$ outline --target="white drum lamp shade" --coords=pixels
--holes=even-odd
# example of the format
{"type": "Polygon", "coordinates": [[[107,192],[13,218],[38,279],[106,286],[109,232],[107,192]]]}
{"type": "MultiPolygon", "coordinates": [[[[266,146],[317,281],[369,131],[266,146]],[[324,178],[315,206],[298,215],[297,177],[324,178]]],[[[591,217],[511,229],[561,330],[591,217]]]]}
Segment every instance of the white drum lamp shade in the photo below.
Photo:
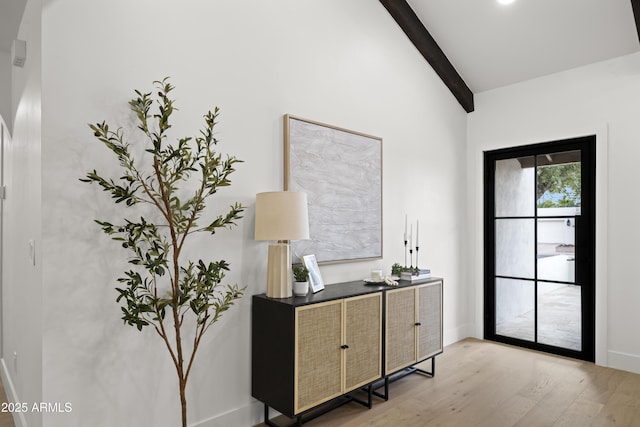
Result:
{"type": "Polygon", "coordinates": [[[279,242],[269,245],[267,281],[267,287],[266,296],[274,298],[287,298],[292,296],[291,259],[288,241],[309,239],[307,196],[305,192],[295,192],[283,191],[260,193],[256,195],[255,226],[255,240],[270,240],[279,242]]]}

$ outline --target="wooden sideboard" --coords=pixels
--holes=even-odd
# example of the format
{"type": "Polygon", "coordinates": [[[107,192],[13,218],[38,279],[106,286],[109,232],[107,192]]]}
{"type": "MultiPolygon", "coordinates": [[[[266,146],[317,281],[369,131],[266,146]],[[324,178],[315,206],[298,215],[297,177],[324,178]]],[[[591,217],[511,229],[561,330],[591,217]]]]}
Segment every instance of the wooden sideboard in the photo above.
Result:
{"type": "Polygon", "coordinates": [[[265,424],[276,425],[269,420],[268,411],[272,408],[302,424],[303,416],[329,401],[355,401],[371,408],[373,391],[384,380],[385,394],[380,396],[388,399],[388,380],[392,375],[427,359],[432,359],[432,375],[435,370],[434,357],[442,352],[442,301],[443,281],[438,277],[412,284],[402,281],[398,287],[367,285],[362,281],[348,282],[326,286],[323,291],[305,296],[280,299],[269,298],[262,294],[253,296],[252,307],[252,396],[264,403],[265,424]],[[366,401],[351,395],[354,390],[363,390],[368,393],[366,401]]]}

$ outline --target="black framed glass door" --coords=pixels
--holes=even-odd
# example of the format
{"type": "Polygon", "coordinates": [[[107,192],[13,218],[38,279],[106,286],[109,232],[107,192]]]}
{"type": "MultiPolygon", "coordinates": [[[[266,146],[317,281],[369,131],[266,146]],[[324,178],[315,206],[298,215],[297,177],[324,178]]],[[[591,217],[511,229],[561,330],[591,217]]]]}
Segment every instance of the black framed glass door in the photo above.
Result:
{"type": "Polygon", "coordinates": [[[595,301],[594,276],[595,240],[595,135],[579,138],[485,152],[485,338],[506,343],[587,360],[594,361],[595,301]]]}

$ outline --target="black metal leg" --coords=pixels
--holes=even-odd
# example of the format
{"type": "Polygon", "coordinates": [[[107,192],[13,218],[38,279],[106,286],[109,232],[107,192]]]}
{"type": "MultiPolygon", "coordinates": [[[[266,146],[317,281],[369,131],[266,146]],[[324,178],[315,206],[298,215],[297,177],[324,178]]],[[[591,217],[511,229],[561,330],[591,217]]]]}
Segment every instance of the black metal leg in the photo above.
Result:
{"type": "Polygon", "coordinates": [[[387,376],[385,379],[385,398],[384,396],[385,401],[388,401],[389,397],[389,380],[387,376]]]}
{"type": "Polygon", "coordinates": [[[269,406],[266,404],[264,404],[264,424],[271,427],[279,427],[269,419],[269,406]]]}
{"type": "Polygon", "coordinates": [[[416,372],[424,375],[428,375],[432,377],[435,377],[435,356],[431,358],[431,371],[421,370],[423,369],[414,368],[416,372]]]}
{"type": "Polygon", "coordinates": [[[397,380],[405,376],[409,375],[413,373],[418,373],[423,375],[427,375],[433,377],[435,376],[435,355],[431,359],[431,371],[424,370],[411,366],[402,370],[385,377],[384,380],[384,393],[380,393],[375,390],[379,389],[383,385],[380,385],[374,388],[373,394],[378,397],[382,398],[387,402],[389,398],[389,383],[397,380]]]}
{"type": "Polygon", "coordinates": [[[389,395],[389,377],[386,377],[383,379],[384,383],[384,393],[380,393],[376,391],[375,390],[376,390],[382,386],[378,386],[372,393],[377,397],[384,399],[386,401],[388,401],[389,395]]]}
{"type": "MultiPolygon", "coordinates": [[[[371,409],[373,405],[373,384],[366,385],[359,390],[367,393],[367,399],[365,400],[359,398],[352,393],[340,396],[332,401],[326,403],[315,408],[313,408],[295,416],[294,418],[289,418],[290,422],[286,427],[300,427],[305,423],[314,419],[340,406],[350,402],[355,402],[371,409]]],[[[264,424],[271,427],[282,427],[269,419],[269,406],[264,402],[264,424]]]]}
{"type": "MultiPolygon", "coordinates": [[[[306,412],[295,417],[294,425],[300,427],[306,422],[311,420],[327,412],[336,407],[349,402],[356,402],[371,409],[373,405],[373,396],[379,397],[387,401],[389,400],[389,383],[413,373],[418,373],[434,377],[435,375],[435,356],[431,358],[431,371],[423,370],[412,366],[404,369],[359,389],[367,394],[367,401],[361,400],[352,394],[344,395],[337,399],[335,404],[323,410],[315,412],[315,409],[306,412]],[[384,393],[379,393],[377,390],[384,387],[384,393]]],[[[280,427],[269,419],[269,406],[264,403],[264,424],[271,427],[280,427]]]]}

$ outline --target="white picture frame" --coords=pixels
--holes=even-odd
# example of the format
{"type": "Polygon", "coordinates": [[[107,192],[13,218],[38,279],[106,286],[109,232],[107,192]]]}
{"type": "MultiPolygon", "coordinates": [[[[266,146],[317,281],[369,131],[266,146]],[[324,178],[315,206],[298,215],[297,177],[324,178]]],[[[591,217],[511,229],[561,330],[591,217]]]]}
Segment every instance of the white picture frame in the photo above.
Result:
{"type": "Polygon", "coordinates": [[[316,293],[324,289],[324,283],[320,273],[317,261],[315,255],[306,255],[302,257],[302,262],[307,270],[310,286],[312,293],[316,293]]]}

